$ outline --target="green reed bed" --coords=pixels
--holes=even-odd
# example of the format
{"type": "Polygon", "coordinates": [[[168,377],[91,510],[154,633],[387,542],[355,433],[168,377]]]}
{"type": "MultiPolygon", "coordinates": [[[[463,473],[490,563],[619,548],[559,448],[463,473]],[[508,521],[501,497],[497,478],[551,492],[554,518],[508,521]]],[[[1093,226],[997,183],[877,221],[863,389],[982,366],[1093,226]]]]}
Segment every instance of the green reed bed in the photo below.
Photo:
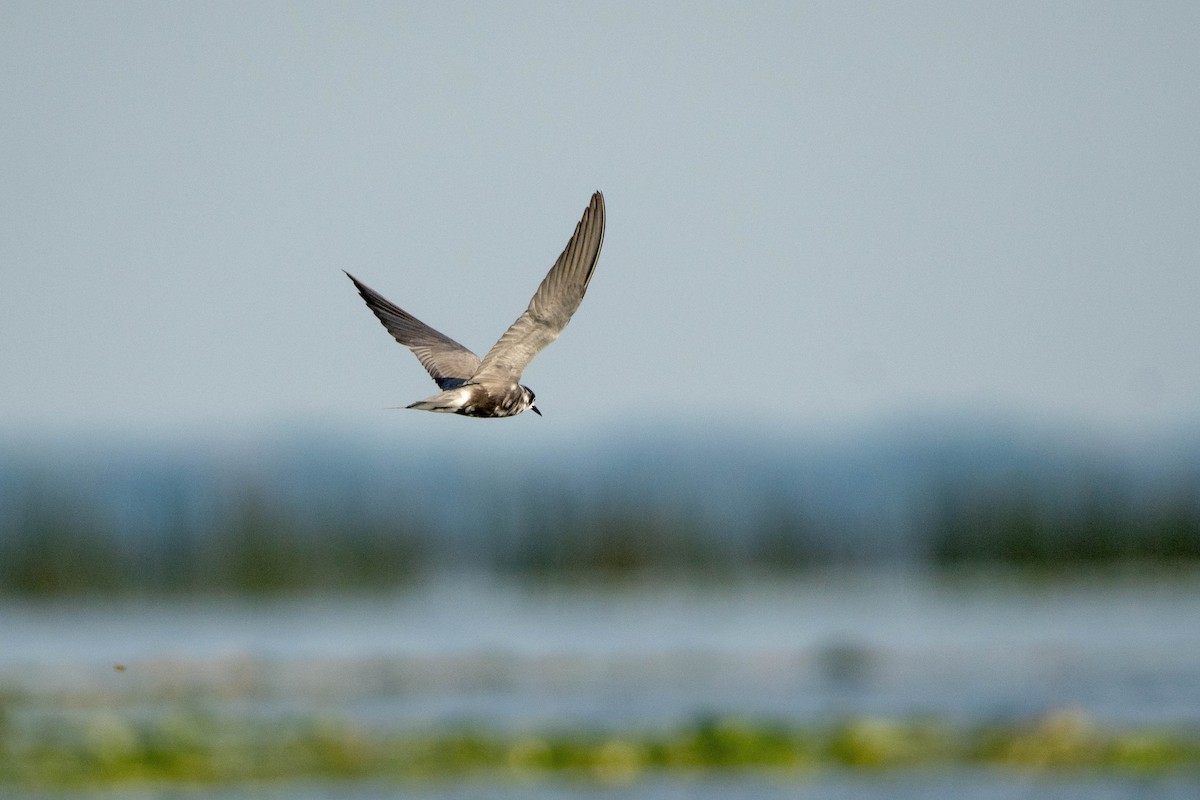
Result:
{"type": "Polygon", "coordinates": [[[0,741],[0,786],[36,788],[141,783],[237,783],[299,779],[452,779],[484,776],[517,779],[546,776],[597,782],[629,782],[648,774],[737,770],[802,775],[817,770],[881,770],[915,768],[988,767],[1043,771],[1100,771],[1145,774],[1200,770],[1200,733],[1165,729],[1118,729],[1098,725],[1081,713],[1061,710],[1027,722],[961,727],[934,720],[855,718],[834,724],[810,726],[714,717],[670,730],[635,731],[549,729],[516,732],[468,726],[417,731],[379,730],[336,719],[312,718],[282,722],[230,720],[199,713],[183,713],[139,720],[110,710],[5,724],[0,741]]]}
{"type": "Polygon", "coordinates": [[[776,460],[755,449],[693,453],[679,445],[645,445],[608,465],[582,455],[576,465],[516,472],[507,483],[484,465],[477,474],[458,460],[441,464],[405,457],[394,464],[316,454],[283,458],[255,468],[198,460],[125,456],[77,464],[73,458],[0,457],[0,598],[175,596],[277,596],[396,591],[447,566],[521,580],[659,578],[666,575],[703,579],[804,571],[833,565],[890,566],[898,561],[945,570],[991,566],[1063,573],[1128,564],[1193,569],[1200,563],[1200,454],[1149,460],[1140,470],[1121,458],[1048,446],[1001,456],[968,440],[944,450],[935,440],[914,442],[912,452],[899,459],[886,448],[810,462],[795,456],[776,460]]]}

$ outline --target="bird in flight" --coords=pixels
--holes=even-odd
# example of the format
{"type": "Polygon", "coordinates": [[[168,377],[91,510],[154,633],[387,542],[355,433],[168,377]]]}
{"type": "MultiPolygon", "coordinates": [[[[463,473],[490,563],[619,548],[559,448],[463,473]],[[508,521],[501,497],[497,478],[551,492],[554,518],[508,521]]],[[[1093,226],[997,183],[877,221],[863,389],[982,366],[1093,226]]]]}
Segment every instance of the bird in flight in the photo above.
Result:
{"type": "Polygon", "coordinates": [[[589,284],[602,246],[605,224],[605,208],[602,193],[594,193],[570,240],[535,292],[528,306],[481,360],[475,353],[401,309],[348,273],[362,298],[396,341],[410,348],[441,390],[436,394],[406,408],[479,417],[511,417],[530,409],[540,416],[533,391],[519,382],[523,372],[536,355],[558,337],[580,304],[589,284]]]}

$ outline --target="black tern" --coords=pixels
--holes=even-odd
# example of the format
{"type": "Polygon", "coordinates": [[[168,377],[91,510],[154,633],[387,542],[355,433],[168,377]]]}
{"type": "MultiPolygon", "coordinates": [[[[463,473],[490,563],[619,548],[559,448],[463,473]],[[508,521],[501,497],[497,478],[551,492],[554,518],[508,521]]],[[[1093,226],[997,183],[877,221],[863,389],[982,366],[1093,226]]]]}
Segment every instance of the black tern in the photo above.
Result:
{"type": "Polygon", "coordinates": [[[536,355],[558,337],[580,305],[592,277],[602,245],[605,225],[605,208],[602,193],[595,192],[564,250],[542,281],[526,309],[481,359],[467,348],[410,315],[346,272],[365,302],[397,342],[410,348],[442,391],[407,408],[485,418],[514,416],[530,409],[540,416],[533,391],[519,382],[523,372],[536,355]]]}

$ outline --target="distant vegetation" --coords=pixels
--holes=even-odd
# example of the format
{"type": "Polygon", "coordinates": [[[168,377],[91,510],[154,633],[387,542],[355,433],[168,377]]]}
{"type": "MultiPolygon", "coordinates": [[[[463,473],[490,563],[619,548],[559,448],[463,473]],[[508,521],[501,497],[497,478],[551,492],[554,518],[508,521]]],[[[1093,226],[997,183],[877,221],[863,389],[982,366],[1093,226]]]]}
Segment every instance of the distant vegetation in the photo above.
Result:
{"type": "Polygon", "coordinates": [[[1166,564],[1184,561],[1200,562],[1200,508],[1195,491],[1178,491],[1144,501],[1098,492],[1081,500],[1045,497],[1027,489],[980,490],[964,486],[943,499],[931,530],[933,563],[941,565],[978,564],[1002,564],[1033,568],[1112,564],[1131,561],[1166,564]]]}
{"type": "Polygon", "coordinates": [[[1200,563],[1200,455],[1136,468],[1116,458],[1098,464],[1094,453],[1048,455],[1035,449],[972,440],[913,442],[793,455],[788,450],[664,445],[599,457],[502,478],[436,461],[417,475],[401,461],[382,464],[342,452],[294,450],[251,467],[130,457],[79,465],[0,463],[0,594],[32,596],[71,594],[251,594],[388,590],[432,570],[476,570],[528,579],[660,576],[712,577],[809,569],[834,564],[913,563],[945,568],[981,564],[1060,569],[1128,562],[1200,563]]]}
{"type": "Polygon", "coordinates": [[[136,536],[123,530],[112,509],[94,501],[86,502],[64,486],[51,487],[43,483],[26,495],[15,513],[9,515],[0,544],[0,592],[38,596],[89,593],[118,594],[155,594],[206,593],[255,594],[350,589],[387,589],[402,583],[425,565],[424,549],[428,537],[398,521],[388,523],[352,512],[285,504],[257,488],[238,488],[202,516],[179,507],[136,536]]]}

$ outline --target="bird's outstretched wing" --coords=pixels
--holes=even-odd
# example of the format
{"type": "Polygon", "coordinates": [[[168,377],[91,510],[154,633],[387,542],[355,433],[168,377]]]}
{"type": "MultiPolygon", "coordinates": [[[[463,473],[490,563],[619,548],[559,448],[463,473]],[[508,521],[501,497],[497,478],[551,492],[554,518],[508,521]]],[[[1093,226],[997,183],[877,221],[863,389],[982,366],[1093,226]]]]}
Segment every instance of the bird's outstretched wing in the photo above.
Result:
{"type": "Polygon", "coordinates": [[[526,310],[507,330],[484,357],[477,372],[470,377],[472,382],[518,382],[524,370],[539,352],[557,338],[581,303],[593,273],[602,244],[605,225],[605,209],[603,195],[596,191],[567,245],[536,291],[526,310]]]}
{"type": "Polygon", "coordinates": [[[445,390],[458,387],[474,374],[480,365],[479,357],[460,344],[418,320],[346,272],[371,310],[398,342],[410,348],[441,389],[445,390]]]}

